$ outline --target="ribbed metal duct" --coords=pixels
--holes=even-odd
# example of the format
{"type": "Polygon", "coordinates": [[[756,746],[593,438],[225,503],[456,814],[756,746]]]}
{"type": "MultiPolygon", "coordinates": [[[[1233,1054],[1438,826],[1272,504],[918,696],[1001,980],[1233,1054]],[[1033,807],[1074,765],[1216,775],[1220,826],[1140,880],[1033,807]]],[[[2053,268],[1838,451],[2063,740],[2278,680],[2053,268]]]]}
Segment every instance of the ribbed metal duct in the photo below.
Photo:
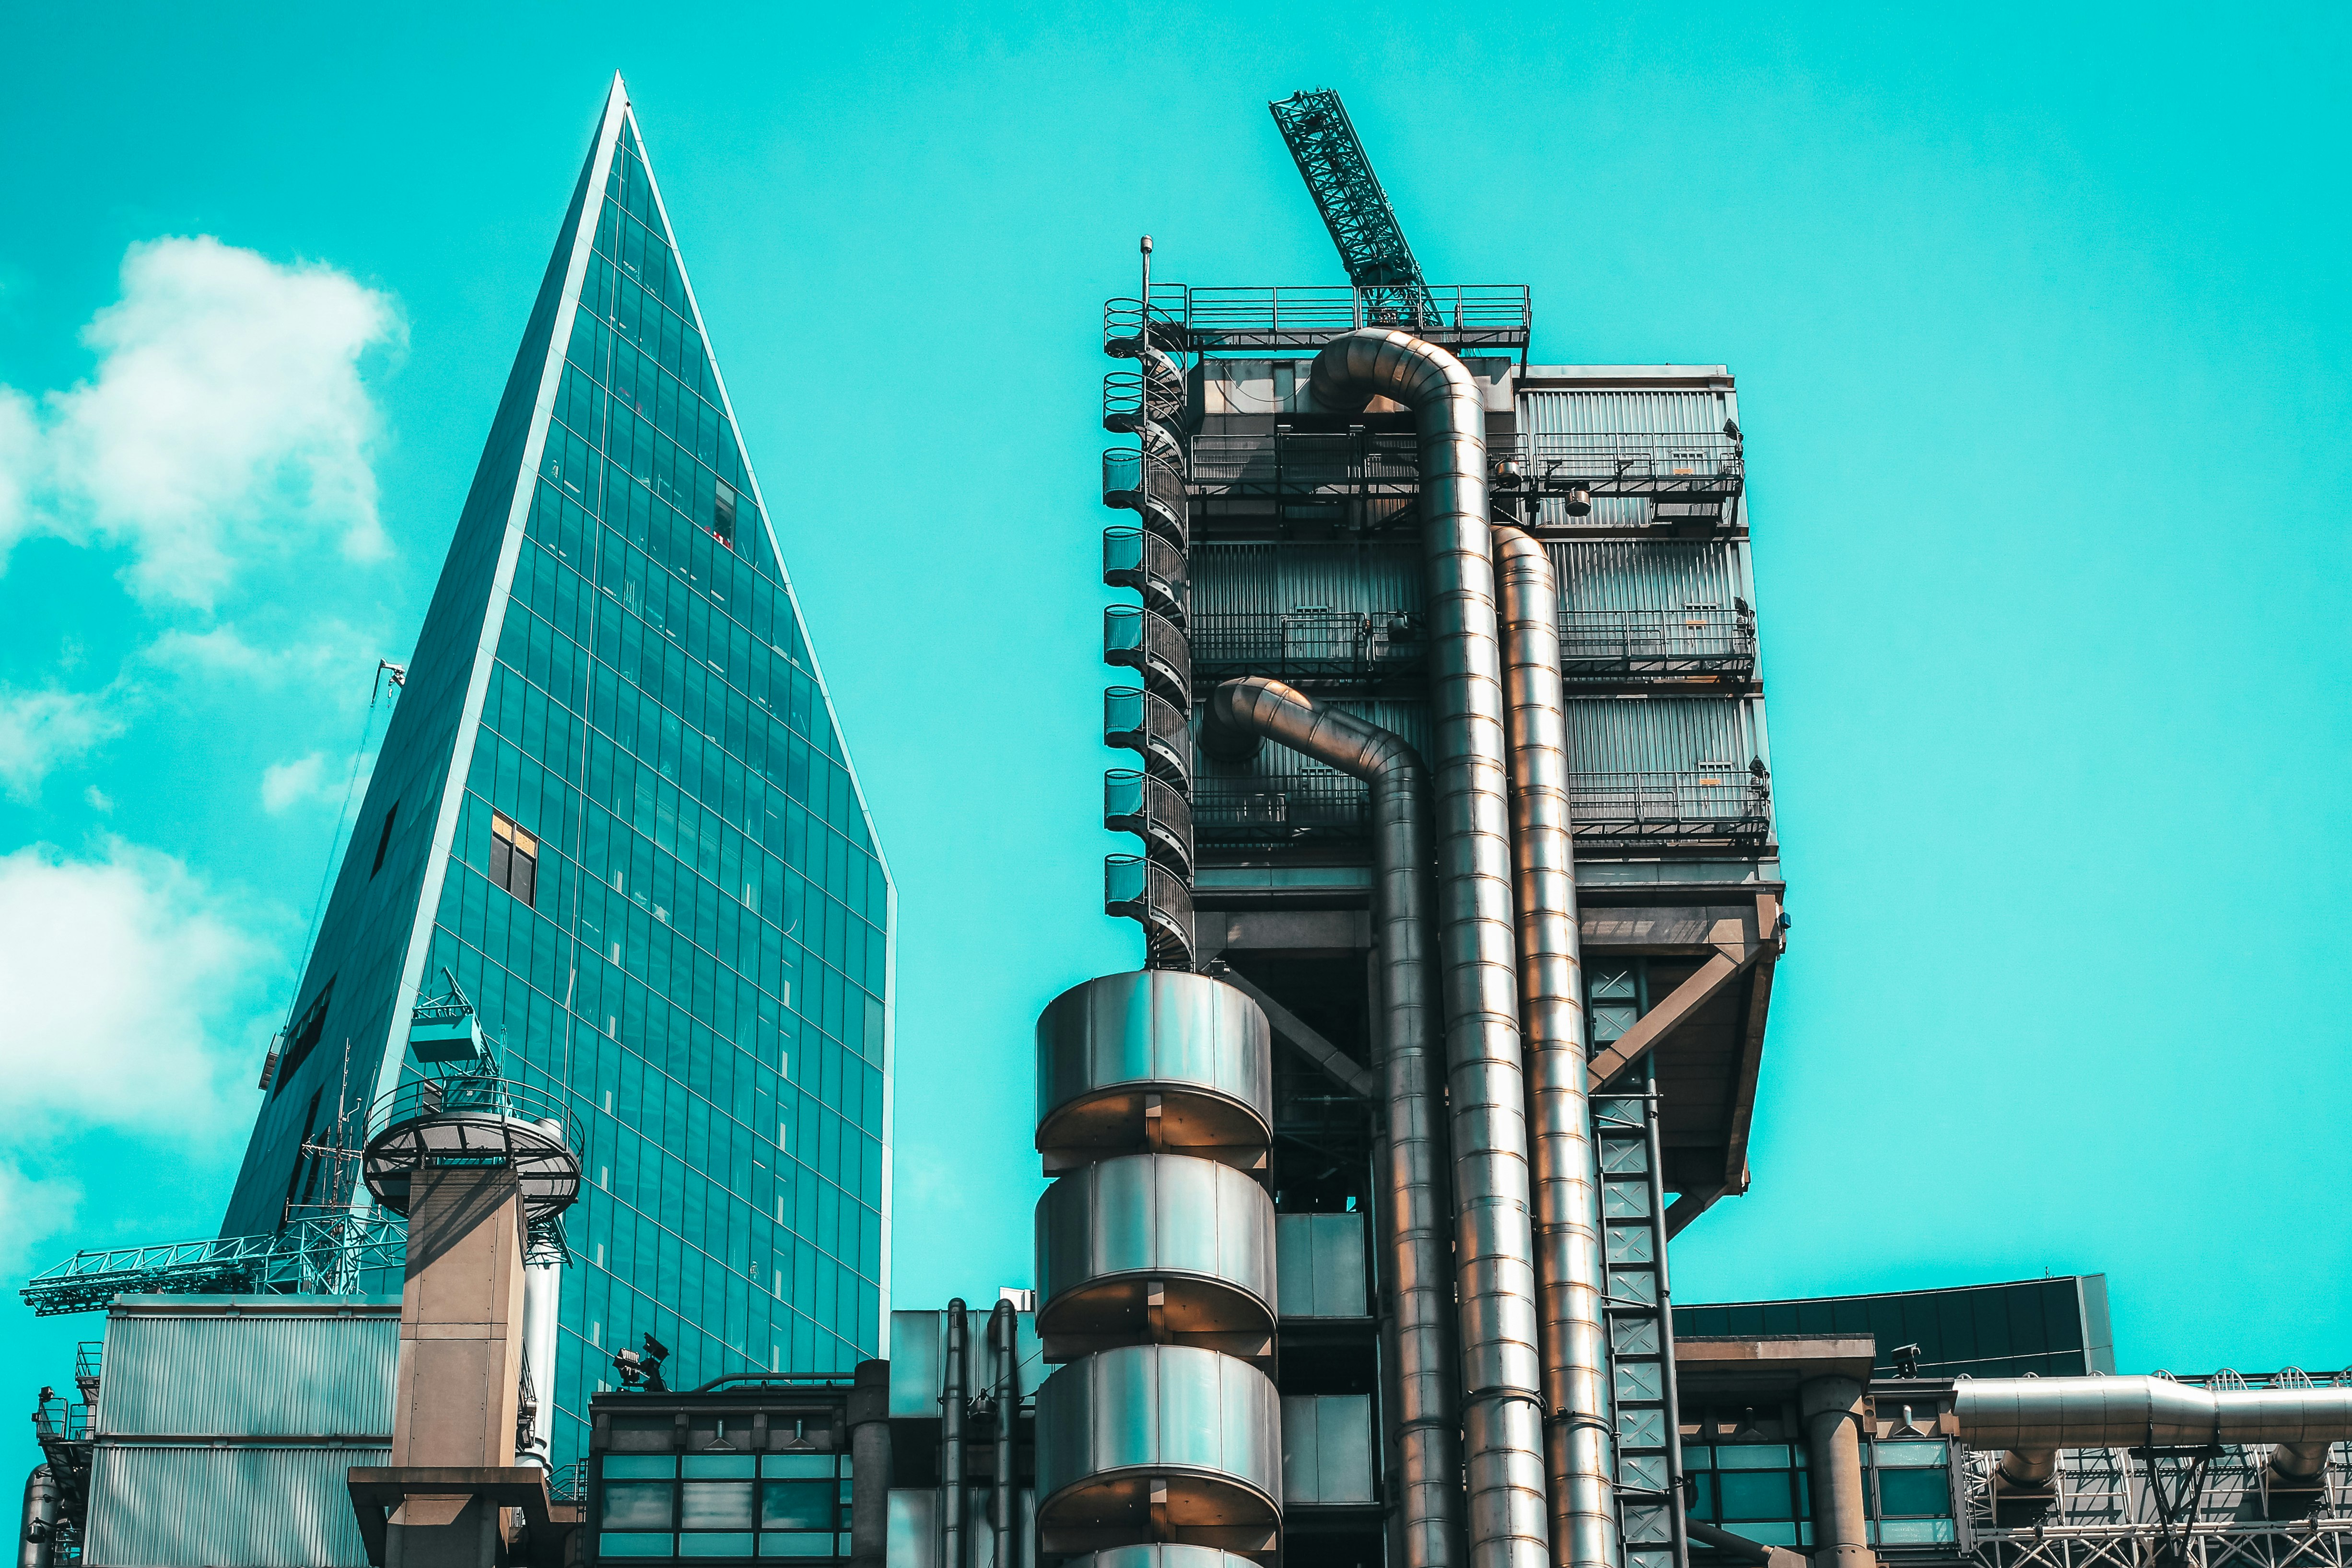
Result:
{"type": "Polygon", "coordinates": [[[1562,1568],[1608,1568],[1621,1560],[1609,1447],[1596,1172],[1586,1090],[1587,1048],[1561,677],[1558,587],[1550,560],[1542,546],[1520,530],[1498,527],[1496,536],[1501,583],[1505,681],[1509,732],[1521,1013],[1528,1058],[1535,1181],[1535,1250],[1540,1297],[1552,1558],[1562,1568]]]}
{"type": "Polygon", "coordinates": [[[1104,1344],[1138,1342],[1193,1343],[1253,1359],[1267,1355],[1276,1316],[1276,1217],[1271,1197],[1258,1181],[1229,1165],[1188,1155],[1146,1153],[1106,1160],[1068,1175],[1050,1187],[1037,1204],[1035,1237],[1040,1300],[1037,1323],[1049,1360],[1058,1361],[1104,1344]]]}
{"type": "Polygon", "coordinates": [[[1977,1449],[2009,1449],[2000,1468],[2011,1484],[2031,1489],[2047,1485],[2060,1448],[2276,1445],[2269,1464],[2274,1478],[2290,1485],[2309,1486],[2324,1468],[2330,1446],[2352,1439],[2352,1389],[2341,1386],[2245,1390],[2199,1388],[2159,1377],[2111,1375],[2076,1378],[1963,1379],[1956,1384],[1955,1416],[1963,1440],[1977,1449]]]}
{"type": "Polygon", "coordinates": [[[1381,1063],[1384,1087],[1384,1184],[1381,1212],[1393,1289],[1390,1352],[1395,1373],[1401,1470],[1402,1561],[1414,1568],[1433,1568],[1459,1561],[1459,1402],[1450,1263],[1444,1233],[1450,1208],[1445,1183],[1444,1118],[1428,886],[1428,799],[1425,770],[1417,753],[1398,736],[1351,714],[1326,707],[1277,682],[1254,677],[1223,683],[1203,705],[1202,744],[1211,756],[1235,760],[1266,740],[1370,783],[1374,863],[1373,915],[1380,970],[1381,1063]]]}
{"type": "Polygon", "coordinates": [[[1477,384],[1454,355],[1400,331],[1358,331],[1332,340],[1315,359],[1309,390],[1318,409],[1354,413],[1380,395],[1414,411],[1418,440],[1430,694],[1434,717],[1438,887],[1456,1205],[1456,1267],[1461,1308],[1470,1552],[1480,1568],[1536,1568],[1549,1560],[1524,1068],[1517,1016],[1512,862],[1508,837],[1504,708],[1487,492],[1484,403],[1477,384]]]}

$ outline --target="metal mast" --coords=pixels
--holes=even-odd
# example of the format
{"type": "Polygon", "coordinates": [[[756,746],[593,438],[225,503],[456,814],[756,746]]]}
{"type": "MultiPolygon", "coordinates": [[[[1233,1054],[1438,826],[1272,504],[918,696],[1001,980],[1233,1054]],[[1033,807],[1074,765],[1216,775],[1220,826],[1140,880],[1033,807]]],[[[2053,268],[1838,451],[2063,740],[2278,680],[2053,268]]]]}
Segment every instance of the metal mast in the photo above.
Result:
{"type": "Polygon", "coordinates": [[[1368,293],[1366,321],[1373,324],[1419,326],[1436,321],[1436,309],[1399,223],[1336,91],[1316,89],[1268,106],[1339,252],[1353,286],[1368,293]]]}

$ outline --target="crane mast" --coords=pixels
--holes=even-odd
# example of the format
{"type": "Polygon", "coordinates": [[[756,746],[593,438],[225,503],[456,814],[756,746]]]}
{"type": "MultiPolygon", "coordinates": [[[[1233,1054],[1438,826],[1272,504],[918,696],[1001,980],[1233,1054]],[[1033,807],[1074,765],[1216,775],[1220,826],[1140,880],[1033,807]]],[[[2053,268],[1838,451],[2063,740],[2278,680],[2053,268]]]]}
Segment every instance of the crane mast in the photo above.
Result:
{"type": "Polygon", "coordinates": [[[1366,319],[1379,323],[1419,327],[1437,320],[1436,308],[1389,201],[1336,90],[1316,89],[1268,105],[1356,288],[1369,291],[1366,319]]]}

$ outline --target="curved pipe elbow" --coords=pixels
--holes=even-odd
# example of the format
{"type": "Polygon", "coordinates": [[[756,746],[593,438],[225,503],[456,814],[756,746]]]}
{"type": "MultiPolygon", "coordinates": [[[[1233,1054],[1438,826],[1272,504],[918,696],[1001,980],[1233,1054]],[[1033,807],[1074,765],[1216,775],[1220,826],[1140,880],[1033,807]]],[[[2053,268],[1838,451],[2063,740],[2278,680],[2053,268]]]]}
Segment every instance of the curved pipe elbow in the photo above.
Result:
{"type": "Polygon", "coordinates": [[[1304,693],[1268,678],[1243,677],[1222,682],[1203,703],[1200,744],[1208,756],[1223,762],[1246,762],[1268,738],[1311,759],[1367,782],[1391,776],[1417,781],[1424,775],[1423,764],[1412,748],[1395,734],[1356,717],[1318,704],[1304,693]]]}

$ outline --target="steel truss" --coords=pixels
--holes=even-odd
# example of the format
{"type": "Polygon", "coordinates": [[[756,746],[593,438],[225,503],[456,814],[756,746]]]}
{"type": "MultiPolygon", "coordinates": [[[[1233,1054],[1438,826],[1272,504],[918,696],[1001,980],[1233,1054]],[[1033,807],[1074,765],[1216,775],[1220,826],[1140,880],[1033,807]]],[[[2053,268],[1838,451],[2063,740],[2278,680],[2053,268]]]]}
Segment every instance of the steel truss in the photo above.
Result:
{"type": "Polygon", "coordinates": [[[1969,1451],[1964,1468],[1960,1557],[1986,1568],[2352,1568],[2352,1480],[2340,1458],[2329,1467],[2320,1496],[2273,1497],[2266,1485],[2265,1447],[2227,1447],[2192,1452],[2095,1449],[2062,1451],[2053,1500],[2040,1520],[2005,1526],[1996,1521],[1993,1475],[1999,1453],[1969,1451]],[[2304,1515],[2273,1519],[2273,1512],[2304,1515]]]}

